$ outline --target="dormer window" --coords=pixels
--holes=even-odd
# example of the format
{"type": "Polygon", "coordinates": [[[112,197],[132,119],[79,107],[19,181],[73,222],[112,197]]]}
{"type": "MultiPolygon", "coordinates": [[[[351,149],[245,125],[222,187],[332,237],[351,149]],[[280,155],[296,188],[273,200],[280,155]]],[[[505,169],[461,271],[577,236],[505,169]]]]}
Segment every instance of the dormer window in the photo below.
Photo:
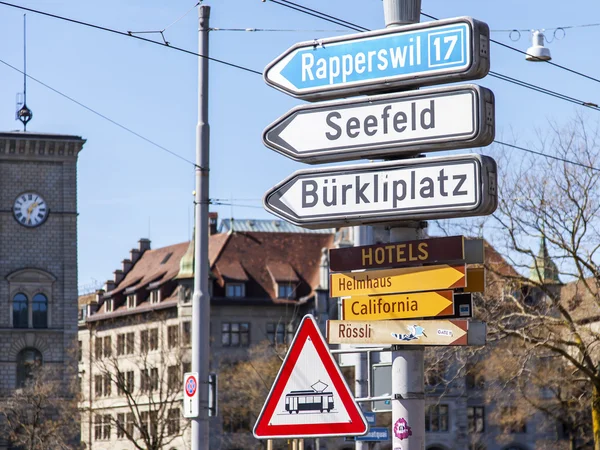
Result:
{"type": "Polygon", "coordinates": [[[154,290],[153,289],[150,293],[150,302],[151,304],[155,304],[159,303],[160,299],[160,290],[158,289],[154,290]]]}
{"type": "Polygon", "coordinates": [[[127,295],[127,308],[130,309],[135,308],[136,304],[136,294],[129,294],[131,295],[127,295]]]}
{"type": "Polygon", "coordinates": [[[107,299],[105,302],[105,312],[113,312],[113,299],[107,299]]]}
{"type": "Polygon", "coordinates": [[[231,298],[241,298],[245,296],[245,287],[244,283],[226,283],[226,297],[231,298]]]}
{"type": "Polygon", "coordinates": [[[278,298],[282,298],[289,299],[294,298],[295,288],[295,286],[289,283],[278,283],[278,298]]]}

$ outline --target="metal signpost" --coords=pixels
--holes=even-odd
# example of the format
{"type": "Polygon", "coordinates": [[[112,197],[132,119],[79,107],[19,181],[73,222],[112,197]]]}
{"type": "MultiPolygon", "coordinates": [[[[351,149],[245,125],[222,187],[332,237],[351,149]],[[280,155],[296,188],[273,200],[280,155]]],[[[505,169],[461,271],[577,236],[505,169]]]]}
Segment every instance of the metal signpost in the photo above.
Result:
{"type": "Polygon", "coordinates": [[[299,43],[290,48],[266,67],[264,77],[266,83],[292,96],[311,101],[393,90],[397,88],[415,87],[477,79],[486,76],[489,70],[489,29],[487,24],[465,17],[431,22],[299,43]]]}
{"type": "Polygon", "coordinates": [[[341,101],[302,105],[293,109],[269,126],[262,135],[265,145],[295,160],[310,163],[320,163],[361,159],[369,159],[418,153],[422,150],[431,151],[434,144],[436,151],[485,146],[494,140],[494,96],[490,90],[474,85],[467,85],[366,97],[341,101]]]}
{"type": "MultiPolygon", "coordinates": [[[[483,240],[466,240],[462,236],[420,240],[423,220],[488,215],[497,208],[497,168],[493,158],[473,154],[408,160],[420,153],[485,146],[493,141],[495,132],[494,95],[490,90],[472,84],[413,91],[407,89],[483,78],[490,70],[488,25],[465,16],[419,24],[420,0],[384,0],[387,29],[296,44],[268,65],[263,74],[267,84],[287,94],[307,101],[333,100],[294,108],[267,127],[262,136],[266,146],[296,161],[313,164],[364,159],[390,159],[394,161],[297,171],[268,191],[263,200],[266,209],[289,222],[308,228],[325,228],[384,223],[389,229],[390,243],[330,250],[330,296],[342,298],[342,319],[327,322],[327,343],[360,346],[392,344],[392,362],[386,375],[390,388],[369,397],[384,403],[392,415],[392,448],[423,450],[425,442],[423,363],[424,345],[485,345],[486,324],[472,320],[472,293],[485,291],[485,271],[467,265],[484,263],[483,240]],[[361,95],[354,99],[334,100],[361,95]]],[[[276,408],[281,409],[283,387],[276,382],[277,396],[255,426],[255,437],[266,437],[276,408]]],[[[356,442],[357,449],[370,440],[388,439],[388,429],[373,429],[356,442]]],[[[311,435],[309,430],[286,431],[285,427],[275,434],[280,437],[311,435]]],[[[357,376],[362,377],[362,366],[357,366],[357,376]]]]}
{"type": "Polygon", "coordinates": [[[297,171],[265,194],[263,202],[266,209],[292,223],[309,228],[318,228],[404,220],[421,220],[485,215],[494,211],[497,205],[497,169],[493,159],[485,156],[475,155],[462,155],[458,156],[397,161],[297,171]]]}

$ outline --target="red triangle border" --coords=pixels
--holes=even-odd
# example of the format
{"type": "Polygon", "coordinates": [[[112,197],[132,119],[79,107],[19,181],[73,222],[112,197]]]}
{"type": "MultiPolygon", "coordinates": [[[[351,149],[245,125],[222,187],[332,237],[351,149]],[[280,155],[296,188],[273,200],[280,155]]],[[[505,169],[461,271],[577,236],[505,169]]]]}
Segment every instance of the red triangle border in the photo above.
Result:
{"type": "Polygon", "coordinates": [[[294,338],[256,423],[254,429],[254,436],[259,439],[336,436],[352,436],[363,435],[368,432],[368,425],[360,409],[357,405],[345,381],[339,368],[334,360],[320,331],[312,315],[306,315],[303,319],[294,338]],[[276,408],[306,342],[310,338],[335,388],[350,419],[348,423],[269,425],[276,408]]]}

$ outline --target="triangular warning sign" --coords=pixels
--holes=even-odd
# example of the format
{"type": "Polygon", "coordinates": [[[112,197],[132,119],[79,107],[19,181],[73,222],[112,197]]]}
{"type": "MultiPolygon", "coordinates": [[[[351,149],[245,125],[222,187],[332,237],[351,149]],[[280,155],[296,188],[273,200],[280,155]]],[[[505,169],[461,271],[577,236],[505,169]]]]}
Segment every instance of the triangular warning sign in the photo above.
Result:
{"type": "Polygon", "coordinates": [[[256,423],[254,429],[254,436],[259,439],[282,438],[365,435],[368,430],[368,424],[353,397],[338,366],[334,360],[312,315],[305,315],[293,340],[256,423]]]}

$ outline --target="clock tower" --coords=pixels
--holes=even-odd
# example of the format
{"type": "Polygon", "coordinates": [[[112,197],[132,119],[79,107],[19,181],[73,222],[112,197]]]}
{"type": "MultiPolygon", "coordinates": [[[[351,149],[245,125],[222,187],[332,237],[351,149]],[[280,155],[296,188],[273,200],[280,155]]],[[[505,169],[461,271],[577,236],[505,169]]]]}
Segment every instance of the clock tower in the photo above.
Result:
{"type": "Polygon", "coordinates": [[[6,395],[23,384],[42,365],[57,369],[66,383],[76,377],[78,293],[77,285],[77,158],[85,140],[78,136],[20,132],[0,133],[0,396],[6,395]]]}

